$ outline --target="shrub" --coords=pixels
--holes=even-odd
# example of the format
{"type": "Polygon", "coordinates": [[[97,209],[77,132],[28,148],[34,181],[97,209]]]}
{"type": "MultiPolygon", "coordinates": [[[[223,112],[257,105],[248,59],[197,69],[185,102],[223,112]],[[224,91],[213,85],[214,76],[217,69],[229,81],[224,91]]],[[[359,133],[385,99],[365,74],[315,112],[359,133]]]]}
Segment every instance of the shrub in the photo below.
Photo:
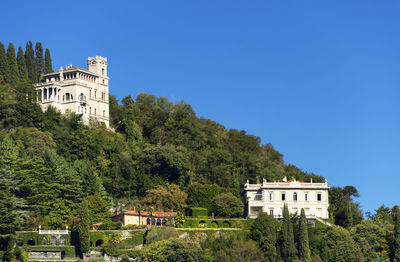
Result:
{"type": "Polygon", "coordinates": [[[208,213],[208,210],[205,208],[197,207],[193,207],[189,209],[191,210],[191,216],[195,218],[203,217],[207,217],[208,213]]]}
{"type": "Polygon", "coordinates": [[[97,228],[100,230],[120,230],[122,227],[122,223],[119,221],[115,222],[106,222],[102,224],[97,228]]]}

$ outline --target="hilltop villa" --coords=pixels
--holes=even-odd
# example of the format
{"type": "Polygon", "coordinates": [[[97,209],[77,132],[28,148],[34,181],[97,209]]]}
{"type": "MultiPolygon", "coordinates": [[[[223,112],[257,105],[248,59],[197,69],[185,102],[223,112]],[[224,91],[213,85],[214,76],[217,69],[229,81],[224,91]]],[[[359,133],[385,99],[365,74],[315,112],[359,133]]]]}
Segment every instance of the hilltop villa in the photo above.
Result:
{"type": "Polygon", "coordinates": [[[68,110],[82,115],[83,120],[87,125],[90,119],[94,119],[105,124],[109,128],[109,79],[107,75],[107,59],[100,56],[88,57],[88,70],[83,69],[72,65],[68,66],[64,69],[61,66],[60,70],[52,73],[45,74],[44,77],[45,82],[36,84],[36,88],[40,93],[40,103],[42,110],[47,110],[48,107],[51,106],[57,109],[63,114],[68,110]]]}
{"type": "Polygon", "coordinates": [[[282,217],[284,204],[287,204],[290,213],[296,213],[300,214],[301,209],[304,208],[307,219],[324,218],[329,218],[328,205],[328,192],[329,188],[327,182],[323,183],[306,182],[292,181],[287,181],[286,177],[280,182],[268,182],[264,179],[261,184],[250,184],[248,180],[244,187],[248,201],[248,218],[256,218],[260,212],[265,212],[273,216],[278,219],[282,217]]]}

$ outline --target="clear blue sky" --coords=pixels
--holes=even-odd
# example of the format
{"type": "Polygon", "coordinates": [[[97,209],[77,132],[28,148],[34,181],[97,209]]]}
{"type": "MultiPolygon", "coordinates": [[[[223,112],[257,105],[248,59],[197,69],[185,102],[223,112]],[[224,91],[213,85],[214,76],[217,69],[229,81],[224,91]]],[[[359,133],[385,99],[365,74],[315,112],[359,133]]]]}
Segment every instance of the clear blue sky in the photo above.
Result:
{"type": "Polygon", "coordinates": [[[109,58],[110,92],[120,98],[130,93],[134,98],[138,92],[144,92],[166,97],[173,101],[183,100],[191,104],[198,115],[215,120],[229,128],[244,130],[261,138],[263,143],[272,143],[284,156],[285,161],[296,165],[306,171],[325,176],[331,186],[355,185],[361,195],[359,199],[364,211],[372,211],[382,204],[389,206],[400,203],[399,163],[400,157],[400,91],[400,1],[306,1],[231,1],[186,1],[7,1],[2,3],[0,39],[6,46],[10,42],[24,47],[27,40],[39,41],[51,49],[54,69],[70,64],[85,67],[87,56],[103,55],[109,58]]]}

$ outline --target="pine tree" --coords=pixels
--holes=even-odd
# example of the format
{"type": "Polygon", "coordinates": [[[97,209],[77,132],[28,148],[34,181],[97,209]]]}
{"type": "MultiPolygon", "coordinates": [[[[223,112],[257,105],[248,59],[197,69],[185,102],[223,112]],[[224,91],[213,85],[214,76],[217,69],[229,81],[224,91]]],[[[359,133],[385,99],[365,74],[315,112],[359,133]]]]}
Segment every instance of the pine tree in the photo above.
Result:
{"type": "Polygon", "coordinates": [[[10,189],[8,185],[5,180],[1,179],[0,180],[0,234],[8,234],[12,233],[16,230],[17,226],[17,222],[16,220],[17,216],[14,210],[15,205],[14,204],[13,197],[10,191],[10,189]]]}
{"type": "Polygon", "coordinates": [[[17,83],[19,80],[19,74],[17,62],[15,54],[15,48],[11,41],[7,49],[7,57],[10,75],[10,83],[17,83]]]}
{"type": "Polygon", "coordinates": [[[86,253],[89,251],[90,243],[89,233],[90,227],[90,222],[89,211],[88,202],[86,199],[82,201],[81,205],[80,216],[79,235],[80,250],[82,253],[86,253]]]}
{"type": "Polygon", "coordinates": [[[0,168],[5,168],[9,170],[13,169],[12,168],[15,164],[18,157],[18,149],[13,140],[7,135],[8,136],[5,136],[0,145],[0,168]]]}
{"type": "Polygon", "coordinates": [[[28,76],[26,62],[24,57],[24,53],[22,48],[23,47],[19,46],[17,56],[17,62],[19,74],[19,77],[20,81],[24,81],[28,80],[28,76]]]}
{"type": "Polygon", "coordinates": [[[296,258],[296,254],[297,252],[294,240],[293,225],[291,221],[290,215],[289,212],[288,207],[285,203],[284,207],[282,231],[283,235],[283,244],[282,249],[283,257],[285,261],[294,261],[296,258]]]}
{"type": "Polygon", "coordinates": [[[44,70],[44,74],[50,73],[55,71],[53,69],[52,66],[52,62],[49,49],[47,48],[46,47],[45,53],[44,70]]]}
{"type": "Polygon", "coordinates": [[[36,53],[35,62],[36,68],[38,75],[38,80],[40,77],[40,75],[44,73],[44,66],[43,49],[42,45],[40,42],[36,42],[35,49],[35,55],[36,53]]]}
{"type": "Polygon", "coordinates": [[[0,42],[0,81],[3,80],[3,81],[8,83],[10,82],[10,78],[9,65],[8,65],[6,53],[5,48],[2,42],[0,42]]]}
{"type": "Polygon", "coordinates": [[[38,81],[38,75],[36,65],[35,66],[34,52],[31,41],[28,41],[26,45],[25,56],[25,60],[27,68],[28,73],[28,77],[33,83],[37,83],[38,81]]]}
{"type": "Polygon", "coordinates": [[[300,260],[306,262],[311,262],[311,254],[309,246],[308,233],[308,227],[304,209],[301,209],[300,221],[299,226],[299,239],[298,237],[299,243],[299,248],[298,246],[299,256],[300,260]]]}

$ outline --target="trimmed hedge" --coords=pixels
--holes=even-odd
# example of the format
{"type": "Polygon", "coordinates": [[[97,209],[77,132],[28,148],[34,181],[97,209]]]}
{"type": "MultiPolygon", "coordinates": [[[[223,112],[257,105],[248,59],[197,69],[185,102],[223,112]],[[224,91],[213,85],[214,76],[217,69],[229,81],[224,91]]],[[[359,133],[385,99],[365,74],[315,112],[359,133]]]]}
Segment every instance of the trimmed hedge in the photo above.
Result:
{"type": "Polygon", "coordinates": [[[213,219],[191,218],[186,218],[184,223],[183,224],[183,228],[239,228],[247,230],[249,230],[251,225],[251,221],[246,219],[213,219]]]}
{"type": "Polygon", "coordinates": [[[208,210],[205,208],[197,207],[193,207],[191,208],[190,209],[190,215],[195,218],[207,218],[208,216],[208,210]]]}
{"type": "MultiPolygon", "coordinates": [[[[48,245],[50,245],[50,240],[51,234],[40,234],[36,231],[27,231],[23,232],[16,232],[16,239],[17,245],[22,245],[26,246],[28,243],[28,241],[33,240],[35,243],[35,245],[43,245],[44,240],[47,240],[48,245]]],[[[65,246],[67,246],[71,245],[71,232],[69,232],[68,235],[61,235],[65,237],[65,246]]],[[[57,240],[57,244],[58,246],[60,241],[58,238],[57,240]]]]}
{"type": "Polygon", "coordinates": [[[27,246],[26,249],[28,251],[62,251],[64,256],[64,257],[73,258],[77,257],[78,255],[76,251],[76,247],[74,246],[27,246]]]}

